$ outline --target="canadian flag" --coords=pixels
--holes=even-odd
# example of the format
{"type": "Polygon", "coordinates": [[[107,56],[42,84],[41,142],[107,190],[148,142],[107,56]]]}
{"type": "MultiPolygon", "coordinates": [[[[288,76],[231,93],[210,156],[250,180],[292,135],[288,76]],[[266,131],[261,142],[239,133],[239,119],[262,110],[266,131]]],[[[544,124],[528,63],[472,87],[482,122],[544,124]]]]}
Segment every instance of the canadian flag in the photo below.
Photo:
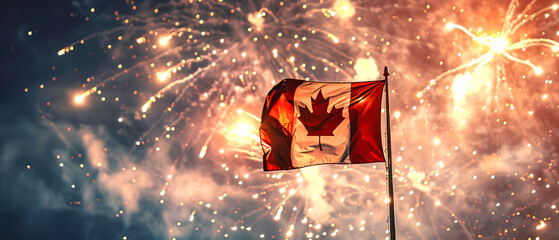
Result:
{"type": "Polygon", "coordinates": [[[272,88],[267,97],[263,109],[260,131],[261,144],[264,152],[263,159],[264,170],[287,170],[320,164],[339,163],[362,163],[381,162],[385,161],[382,149],[381,128],[381,110],[382,94],[385,81],[358,82],[343,83],[312,82],[293,79],[285,79],[272,88]]]}

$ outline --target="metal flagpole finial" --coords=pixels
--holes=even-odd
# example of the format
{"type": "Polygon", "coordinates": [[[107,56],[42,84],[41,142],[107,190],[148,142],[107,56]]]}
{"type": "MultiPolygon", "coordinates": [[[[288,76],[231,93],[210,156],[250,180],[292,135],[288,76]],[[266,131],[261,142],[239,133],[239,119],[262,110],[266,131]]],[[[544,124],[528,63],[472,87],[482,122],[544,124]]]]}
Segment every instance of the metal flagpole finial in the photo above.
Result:
{"type": "Polygon", "coordinates": [[[386,65],[384,68],[384,72],[383,77],[384,75],[386,79],[389,75],[390,75],[388,69],[388,68],[386,65]]]}

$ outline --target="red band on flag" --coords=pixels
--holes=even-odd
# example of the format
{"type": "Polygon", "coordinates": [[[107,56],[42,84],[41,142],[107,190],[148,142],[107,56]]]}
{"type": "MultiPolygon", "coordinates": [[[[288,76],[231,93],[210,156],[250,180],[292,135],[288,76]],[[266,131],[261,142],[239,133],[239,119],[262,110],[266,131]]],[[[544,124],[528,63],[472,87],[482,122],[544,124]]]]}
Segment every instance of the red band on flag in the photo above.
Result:
{"type": "Polygon", "coordinates": [[[352,83],[351,88],[351,100],[349,109],[350,119],[350,156],[351,163],[385,162],[384,157],[381,147],[382,146],[381,131],[381,109],[382,93],[384,85],[384,81],[372,82],[352,83]]]}
{"type": "Polygon", "coordinates": [[[264,155],[263,167],[265,171],[287,169],[294,169],[290,158],[293,129],[294,115],[294,94],[298,86],[304,82],[300,80],[284,79],[270,90],[267,96],[262,115],[262,121],[260,129],[260,137],[264,155]]]}

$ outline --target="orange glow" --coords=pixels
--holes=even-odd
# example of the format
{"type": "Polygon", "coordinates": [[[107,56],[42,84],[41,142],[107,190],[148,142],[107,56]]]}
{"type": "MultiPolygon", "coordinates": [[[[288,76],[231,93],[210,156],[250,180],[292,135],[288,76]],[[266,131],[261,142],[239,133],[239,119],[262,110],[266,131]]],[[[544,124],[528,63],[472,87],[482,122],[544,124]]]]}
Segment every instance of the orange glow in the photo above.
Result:
{"type": "Polygon", "coordinates": [[[81,105],[84,101],[86,97],[90,95],[90,92],[88,91],[86,92],[84,92],[75,96],[74,98],[74,102],[79,105],[81,105]]]}
{"type": "Polygon", "coordinates": [[[158,73],[156,74],[158,78],[160,81],[164,81],[168,78],[170,77],[170,73],[167,71],[166,71],[162,73],[158,73]]]}
{"type": "Polygon", "coordinates": [[[159,44],[163,46],[169,45],[168,44],[169,40],[173,37],[170,35],[167,36],[163,37],[159,39],[159,44]]]}
{"type": "Polygon", "coordinates": [[[509,41],[503,38],[491,38],[491,36],[488,40],[488,44],[492,49],[494,51],[498,53],[502,53],[509,44],[509,41]]]}
{"type": "Polygon", "coordinates": [[[136,41],[138,44],[142,44],[146,42],[146,39],[143,37],[139,37],[141,38],[136,39],[136,41]]]}
{"type": "Polygon", "coordinates": [[[151,104],[151,102],[149,101],[147,102],[143,105],[141,109],[143,113],[144,112],[145,113],[149,108],[151,104]]]}
{"type": "Polygon", "coordinates": [[[355,8],[349,0],[336,0],[333,5],[331,14],[332,16],[336,16],[344,20],[349,19],[354,16],[356,12],[355,8]]]}

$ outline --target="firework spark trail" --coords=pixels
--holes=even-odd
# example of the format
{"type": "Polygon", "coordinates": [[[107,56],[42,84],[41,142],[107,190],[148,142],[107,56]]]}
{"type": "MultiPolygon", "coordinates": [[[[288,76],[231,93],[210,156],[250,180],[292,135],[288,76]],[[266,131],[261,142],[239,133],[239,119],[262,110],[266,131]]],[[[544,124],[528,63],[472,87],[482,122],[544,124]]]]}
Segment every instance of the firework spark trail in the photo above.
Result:
{"type": "MultiPolygon", "coordinates": [[[[191,81],[196,78],[199,77],[203,77],[203,75],[201,76],[200,75],[208,70],[211,66],[206,66],[208,67],[198,69],[193,73],[182,79],[181,79],[174,81],[163,88],[157,92],[154,96],[150,97],[149,101],[143,104],[142,109],[141,107],[142,112],[146,112],[150,107],[152,103],[156,102],[156,97],[159,98],[167,91],[174,88],[176,85],[183,84],[187,82],[191,81]]],[[[183,88],[183,93],[189,88],[187,87],[183,88]]],[[[174,102],[176,103],[182,94],[179,94],[179,98],[174,102]]]]}
{"type": "Polygon", "coordinates": [[[85,44],[85,41],[96,38],[96,37],[108,35],[113,33],[116,32],[124,30],[129,30],[129,28],[127,27],[120,27],[104,31],[89,35],[81,39],[70,44],[63,48],[58,51],[58,55],[61,56],[66,54],[75,49],[76,45],[81,44],[85,44]]]}

